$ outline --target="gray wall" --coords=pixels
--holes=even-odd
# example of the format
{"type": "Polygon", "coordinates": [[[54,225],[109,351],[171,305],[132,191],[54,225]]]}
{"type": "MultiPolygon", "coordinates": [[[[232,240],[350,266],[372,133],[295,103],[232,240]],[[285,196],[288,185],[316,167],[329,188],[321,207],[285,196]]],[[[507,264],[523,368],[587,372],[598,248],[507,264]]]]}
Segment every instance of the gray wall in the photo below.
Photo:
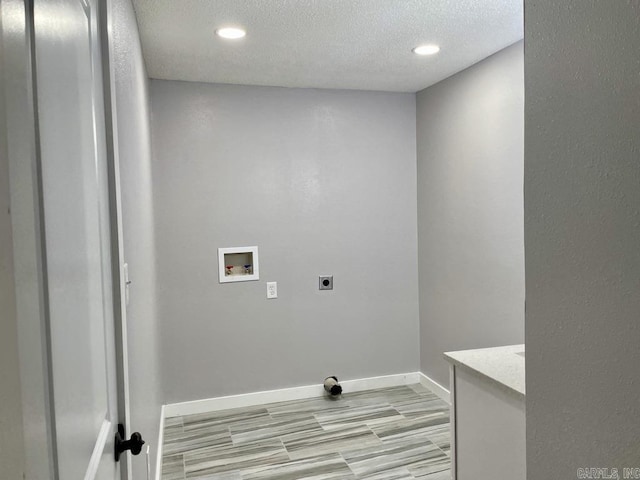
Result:
{"type": "Polygon", "coordinates": [[[444,386],[448,385],[448,367],[441,354],[446,351],[522,343],[524,333],[523,163],[523,46],[520,42],[417,94],[418,210],[421,353],[421,371],[444,386]]]}
{"type": "Polygon", "coordinates": [[[415,371],[419,368],[415,156],[415,96],[411,94],[309,90],[151,81],[154,206],[156,232],[159,318],[162,335],[161,354],[166,403],[316,383],[333,374],[347,379],[415,371]],[[218,284],[217,247],[258,245],[260,258],[260,281],[231,284],[218,284]],[[334,291],[318,291],[318,274],[334,274],[334,291]],[[267,301],[265,281],[278,281],[279,299],[267,301]]]}
{"type": "MultiPolygon", "coordinates": [[[[157,450],[157,439],[162,398],[158,351],[159,337],[156,313],[155,274],[155,257],[151,173],[151,155],[148,80],[142,54],[135,14],[130,0],[112,0],[112,51],[115,80],[117,136],[122,198],[124,257],[129,266],[129,275],[132,282],[130,289],[130,302],[127,309],[127,322],[131,420],[130,431],[141,431],[153,456],[157,450]]],[[[145,457],[132,457],[134,478],[146,478],[146,468],[145,457]]]]}
{"type": "Polygon", "coordinates": [[[525,53],[526,91],[525,196],[527,391],[527,478],[575,478],[579,467],[640,467],[640,445],[637,438],[640,415],[640,82],[640,1],[607,2],[580,0],[539,0],[526,2],[525,53]]]}
{"type": "MultiPolygon", "coordinates": [[[[0,313],[0,477],[10,479],[22,479],[24,470],[24,459],[20,377],[13,261],[12,232],[10,210],[9,169],[7,134],[7,110],[5,106],[5,88],[4,73],[6,69],[3,47],[4,42],[0,41],[0,313]]],[[[3,18],[2,5],[0,5],[0,39],[3,39],[3,18]]]]}

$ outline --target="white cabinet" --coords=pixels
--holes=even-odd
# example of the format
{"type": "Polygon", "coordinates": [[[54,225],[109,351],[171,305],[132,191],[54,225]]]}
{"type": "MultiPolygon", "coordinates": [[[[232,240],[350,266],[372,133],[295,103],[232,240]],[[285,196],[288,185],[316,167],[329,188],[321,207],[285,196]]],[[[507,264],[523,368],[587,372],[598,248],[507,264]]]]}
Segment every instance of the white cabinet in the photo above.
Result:
{"type": "MultiPolygon", "coordinates": [[[[451,363],[451,399],[453,480],[526,480],[526,426],[524,384],[524,357],[511,351],[490,352],[491,349],[483,349],[487,355],[495,356],[487,362],[482,362],[482,355],[475,354],[464,357],[464,352],[452,352],[445,355],[451,363]],[[500,373],[492,377],[487,374],[498,372],[501,364],[501,355],[507,355],[504,359],[504,368],[509,370],[508,374],[500,373]],[[508,381],[504,383],[500,381],[501,374],[503,378],[512,378],[520,374],[522,380],[515,385],[508,381]]],[[[499,347],[502,349],[514,347],[499,347]]]]}

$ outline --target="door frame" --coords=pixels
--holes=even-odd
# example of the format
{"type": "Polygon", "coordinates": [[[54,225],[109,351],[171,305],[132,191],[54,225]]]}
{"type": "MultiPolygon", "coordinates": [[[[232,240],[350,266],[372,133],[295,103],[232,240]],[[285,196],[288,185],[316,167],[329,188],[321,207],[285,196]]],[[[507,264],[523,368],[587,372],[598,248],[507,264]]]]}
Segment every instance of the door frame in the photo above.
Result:
{"type": "MultiPolygon", "coordinates": [[[[25,471],[28,478],[59,480],[58,471],[52,377],[51,346],[42,177],[42,157],[40,149],[34,19],[34,0],[2,0],[13,16],[24,17],[24,36],[4,43],[6,57],[12,60],[19,80],[6,85],[7,97],[15,99],[11,111],[14,127],[22,129],[23,134],[17,141],[15,154],[9,153],[12,220],[20,228],[13,228],[14,260],[22,269],[15,277],[18,317],[18,340],[22,393],[25,452],[25,471]]],[[[101,55],[105,129],[112,284],[118,409],[118,422],[128,427],[130,423],[125,291],[123,264],[123,244],[119,168],[117,154],[114,94],[114,73],[110,61],[110,47],[109,28],[111,0],[99,0],[98,15],[101,55]]],[[[121,457],[121,479],[131,479],[131,463],[129,454],[121,457]]]]}

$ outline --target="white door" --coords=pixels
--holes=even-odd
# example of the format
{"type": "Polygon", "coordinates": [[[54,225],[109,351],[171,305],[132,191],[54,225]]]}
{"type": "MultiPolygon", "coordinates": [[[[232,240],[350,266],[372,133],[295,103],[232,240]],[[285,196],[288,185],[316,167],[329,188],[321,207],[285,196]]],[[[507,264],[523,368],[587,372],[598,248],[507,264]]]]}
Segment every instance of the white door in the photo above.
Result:
{"type": "Polygon", "coordinates": [[[112,292],[109,196],[104,108],[97,0],[33,0],[36,94],[40,147],[41,187],[44,245],[43,274],[45,286],[50,345],[51,407],[54,460],[58,480],[100,479],[113,480],[120,477],[120,465],[114,461],[114,439],[118,424],[118,417],[113,296],[112,292]]]}

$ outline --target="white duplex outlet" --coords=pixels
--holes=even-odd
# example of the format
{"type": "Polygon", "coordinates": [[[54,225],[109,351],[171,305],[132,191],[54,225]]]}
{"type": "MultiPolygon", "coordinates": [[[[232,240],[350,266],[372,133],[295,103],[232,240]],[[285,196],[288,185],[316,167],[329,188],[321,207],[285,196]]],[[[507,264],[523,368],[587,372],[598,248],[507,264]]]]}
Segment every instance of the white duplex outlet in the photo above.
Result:
{"type": "Polygon", "coordinates": [[[267,299],[275,299],[278,297],[277,292],[277,282],[267,282],[267,299]]]}

